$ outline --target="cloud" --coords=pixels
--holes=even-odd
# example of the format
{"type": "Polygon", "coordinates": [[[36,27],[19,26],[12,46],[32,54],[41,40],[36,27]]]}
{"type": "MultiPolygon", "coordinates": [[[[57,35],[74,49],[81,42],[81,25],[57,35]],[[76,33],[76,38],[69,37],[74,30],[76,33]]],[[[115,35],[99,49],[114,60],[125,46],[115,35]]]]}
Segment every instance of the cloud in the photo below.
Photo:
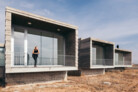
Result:
{"type": "Polygon", "coordinates": [[[29,2],[22,2],[18,5],[20,5],[20,7],[28,9],[30,9],[34,8],[34,4],[33,4],[29,2]]]}
{"type": "Polygon", "coordinates": [[[55,14],[50,11],[51,10],[45,9],[37,9],[34,11],[32,11],[32,13],[37,14],[43,16],[45,16],[50,17],[54,15],[55,14]]]}

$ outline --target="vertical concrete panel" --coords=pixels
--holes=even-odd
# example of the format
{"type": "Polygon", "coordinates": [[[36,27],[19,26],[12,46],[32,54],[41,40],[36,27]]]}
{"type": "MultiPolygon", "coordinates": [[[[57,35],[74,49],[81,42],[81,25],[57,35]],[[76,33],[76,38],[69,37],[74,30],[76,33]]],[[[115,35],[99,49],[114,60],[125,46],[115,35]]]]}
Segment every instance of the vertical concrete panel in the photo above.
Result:
{"type": "Polygon", "coordinates": [[[90,55],[91,57],[90,52],[90,45],[91,47],[90,43],[90,39],[88,38],[89,39],[80,40],[79,43],[79,67],[81,68],[85,68],[83,67],[87,68],[90,68],[90,55]]]}
{"type": "Polygon", "coordinates": [[[76,44],[76,34],[74,30],[69,32],[70,32],[65,35],[65,49],[66,49],[66,52],[65,51],[66,55],[70,55],[66,57],[66,62],[65,63],[66,66],[75,66],[75,61],[76,59],[75,59],[76,57],[75,57],[76,56],[76,46],[77,44],[76,44]],[[71,56],[70,56],[71,55],[71,56]],[[73,57],[72,57],[73,56],[73,57]]]}
{"type": "Polygon", "coordinates": [[[11,21],[11,15],[12,17],[11,13],[6,11],[5,20],[5,62],[6,72],[9,68],[10,70],[11,58],[11,24],[12,26],[11,21]]]}

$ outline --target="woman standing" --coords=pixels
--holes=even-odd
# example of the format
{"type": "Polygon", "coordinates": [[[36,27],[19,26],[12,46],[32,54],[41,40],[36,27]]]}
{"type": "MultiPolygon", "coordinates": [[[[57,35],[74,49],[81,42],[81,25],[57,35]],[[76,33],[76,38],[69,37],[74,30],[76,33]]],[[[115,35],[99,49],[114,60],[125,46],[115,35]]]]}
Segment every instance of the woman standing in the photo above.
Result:
{"type": "Polygon", "coordinates": [[[33,58],[35,62],[34,63],[34,67],[36,67],[37,63],[37,59],[39,52],[38,48],[37,47],[36,45],[32,53],[33,54],[33,58]]]}

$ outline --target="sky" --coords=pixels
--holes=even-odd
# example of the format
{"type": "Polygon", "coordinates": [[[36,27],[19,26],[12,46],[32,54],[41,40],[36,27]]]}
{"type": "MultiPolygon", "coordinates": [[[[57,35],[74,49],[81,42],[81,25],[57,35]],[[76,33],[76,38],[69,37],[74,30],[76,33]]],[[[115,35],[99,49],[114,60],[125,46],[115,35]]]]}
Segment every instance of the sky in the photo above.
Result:
{"type": "Polygon", "coordinates": [[[7,6],[25,11],[39,15],[56,20],[64,22],[78,26],[79,37],[83,38],[92,37],[100,39],[114,42],[115,44],[119,44],[120,48],[123,49],[127,49],[132,51],[132,53],[133,63],[137,63],[138,65],[138,0],[0,0],[0,43],[4,43],[5,20],[5,7],[7,6]]]}

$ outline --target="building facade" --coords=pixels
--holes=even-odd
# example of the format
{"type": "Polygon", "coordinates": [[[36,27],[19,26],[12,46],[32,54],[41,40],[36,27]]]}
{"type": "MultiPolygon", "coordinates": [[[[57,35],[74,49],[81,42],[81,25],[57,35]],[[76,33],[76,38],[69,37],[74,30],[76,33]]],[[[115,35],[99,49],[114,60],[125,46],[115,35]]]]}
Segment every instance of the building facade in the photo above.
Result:
{"type": "Polygon", "coordinates": [[[25,83],[41,81],[43,82],[46,81],[58,80],[62,80],[66,79],[67,75],[67,71],[77,70],[78,68],[78,32],[77,27],[72,25],[57,21],[40,16],[36,15],[23,11],[7,7],[6,10],[6,16],[5,23],[6,21],[5,30],[5,66],[6,72],[5,70],[6,78],[6,82],[9,83],[25,83]],[[35,46],[37,46],[40,52],[38,56],[37,63],[37,67],[34,67],[34,60],[32,54],[32,52],[35,46]]]}
{"type": "Polygon", "coordinates": [[[115,67],[132,67],[132,52],[131,51],[117,48],[115,50],[115,67]]]}
{"type": "Polygon", "coordinates": [[[101,73],[99,74],[104,73],[105,68],[113,68],[114,66],[114,43],[110,42],[97,39],[93,38],[87,38],[85,39],[79,39],[79,68],[81,72],[82,70],[82,73],[90,74],[90,76],[93,72],[94,74],[97,73],[95,74],[101,73]]]}

